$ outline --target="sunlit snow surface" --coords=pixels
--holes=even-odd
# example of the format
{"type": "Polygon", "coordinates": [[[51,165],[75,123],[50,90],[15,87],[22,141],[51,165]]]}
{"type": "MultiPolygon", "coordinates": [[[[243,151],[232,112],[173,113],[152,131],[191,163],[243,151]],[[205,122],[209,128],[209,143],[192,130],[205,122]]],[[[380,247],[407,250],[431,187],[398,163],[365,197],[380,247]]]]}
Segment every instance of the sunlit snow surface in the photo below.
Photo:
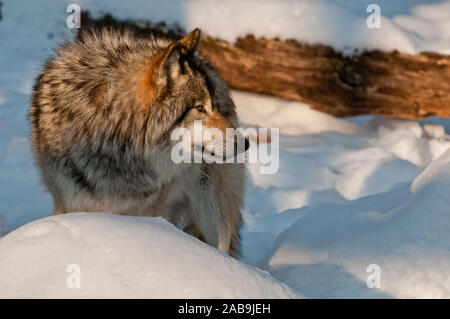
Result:
{"type": "MultiPolygon", "coordinates": [[[[51,199],[41,184],[31,156],[26,117],[33,80],[45,59],[53,54],[51,49],[75,34],[65,26],[67,4],[78,1],[5,1],[0,26],[0,234],[8,234],[0,240],[0,296],[39,297],[216,297],[220,298],[349,297],[409,297],[450,298],[450,151],[449,120],[432,118],[421,121],[388,120],[369,116],[340,119],[312,110],[305,104],[233,91],[242,125],[280,129],[279,170],[276,175],[262,175],[257,164],[249,164],[249,182],[246,198],[243,258],[237,262],[177,230],[161,219],[110,216],[105,214],[77,214],[44,218],[52,214],[51,199]],[[67,289],[67,264],[79,264],[82,271],[81,289],[67,289]],[[381,268],[381,288],[367,288],[367,267],[374,264],[381,268]]],[[[191,29],[198,26],[213,35],[232,40],[250,32],[260,36],[290,38],[316,43],[325,43],[344,50],[352,47],[390,49],[413,53],[425,50],[449,51],[449,2],[397,1],[380,1],[386,29],[380,29],[377,36],[357,26],[365,22],[367,1],[336,1],[177,1],[77,2],[95,14],[111,13],[122,18],[164,20],[191,29]]]]}

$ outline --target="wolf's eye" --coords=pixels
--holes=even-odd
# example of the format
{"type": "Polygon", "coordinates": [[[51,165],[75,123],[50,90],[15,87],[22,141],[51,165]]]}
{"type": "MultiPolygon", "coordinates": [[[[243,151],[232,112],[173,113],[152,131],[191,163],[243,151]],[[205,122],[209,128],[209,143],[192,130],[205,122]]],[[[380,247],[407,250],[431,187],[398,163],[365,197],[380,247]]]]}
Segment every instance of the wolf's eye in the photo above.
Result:
{"type": "Polygon", "coordinates": [[[194,107],[196,108],[195,109],[200,112],[205,113],[205,109],[203,105],[198,105],[194,107]]]}

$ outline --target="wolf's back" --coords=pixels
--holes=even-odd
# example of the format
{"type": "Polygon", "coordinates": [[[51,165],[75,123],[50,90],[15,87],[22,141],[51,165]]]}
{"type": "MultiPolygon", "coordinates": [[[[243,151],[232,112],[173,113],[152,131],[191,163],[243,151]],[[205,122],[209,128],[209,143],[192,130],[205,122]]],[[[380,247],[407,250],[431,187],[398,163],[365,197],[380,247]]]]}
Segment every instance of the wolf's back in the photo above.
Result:
{"type": "Polygon", "coordinates": [[[140,97],[136,90],[135,76],[156,52],[170,43],[169,39],[152,37],[145,39],[137,35],[131,30],[103,29],[84,33],[80,40],[65,44],[56,50],[56,55],[46,63],[34,86],[29,117],[31,127],[32,147],[45,184],[51,189],[54,179],[51,175],[58,173],[68,176],[82,188],[88,191],[116,188],[119,193],[128,190],[137,196],[151,191],[144,181],[147,177],[143,172],[150,173],[142,157],[148,114],[135,108],[140,97]],[[97,185],[108,175],[109,182],[102,186],[97,185]]]}

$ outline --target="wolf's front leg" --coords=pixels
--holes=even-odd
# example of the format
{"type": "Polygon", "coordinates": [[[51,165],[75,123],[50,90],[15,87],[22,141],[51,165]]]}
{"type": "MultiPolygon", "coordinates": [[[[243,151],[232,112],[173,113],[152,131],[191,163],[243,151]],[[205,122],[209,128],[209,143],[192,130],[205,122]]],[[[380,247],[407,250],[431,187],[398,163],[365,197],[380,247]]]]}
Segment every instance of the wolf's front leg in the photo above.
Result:
{"type": "Polygon", "coordinates": [[[190,222],[184,230],[202,241],[202,237],[206,243],[217,248],[221,251],[236,258],[236,254],[231,255],[230,249],[233,233],[235,233],[230,222],[232,219],[228,218],[224,213],[226,203],[221,202],[220,197],[213,189],[209,188],[204,190],[200,198],[191,202],[192,209],[190,215],[190,222]]]}
{"type": "Polygon", "coordinates": [[[240,254],[240,231],[242,223],[242,218],[241,211],[243,204],[245,185],[245,168],[244,164],[232,163],[234,164],[216,164],[209,169],[208,173],[210,180],[210,186],[213,193],[219,214],[218,227],[218,243],[217,248],[233,257],[238,258],[240,254]]]}
{"type": "Polygon", "coordinates": [[[243,164],[203,164],[194,176],[184,176],[181,183],[177,185],[170,195],[179,194],[173,198],[169,198],[171,215],[173,224],[180,224],[177,220],[182,220],[181,212],[186,215],[188,220],[180,225],[186,232],[204,241],[208,244],[217,248],[223,252],[237,258],[240,253],[240,237],[239,233],[242,219],[241,212],[244,196],[245,168],[243,164]]]}

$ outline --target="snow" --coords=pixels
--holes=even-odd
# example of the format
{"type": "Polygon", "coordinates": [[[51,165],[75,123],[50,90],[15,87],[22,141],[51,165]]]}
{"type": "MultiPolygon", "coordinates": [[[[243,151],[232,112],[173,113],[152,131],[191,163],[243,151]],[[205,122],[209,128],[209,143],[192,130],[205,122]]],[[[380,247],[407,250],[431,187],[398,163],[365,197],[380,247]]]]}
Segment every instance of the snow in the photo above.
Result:
{"type": "Polygon", "coordinates": [[[342,297],[346,298],[385,297],[410,298],[419,296],[423,298],[449,298],[450,283],[448,269],[450,265],[450,214],[448,196],[450,189],[450,150],[443,154],[415,178],[413,182],[386,193],[381,193],[340,204],[323,204],[309,210],[308,215],[295,222],[278,237],[267,259],[267,267],[274,276],[308,297],[342,297]],[[382,271],[381,282],[382,291],[367,289],[364,283],[368,275],[365,268],[372,263],[380,266],[382,271]],[[317,288],[317,283],[323,283],[322,288],[317,288]]]}
{"type": "Polygon", "coordinates": [[[83,213],[76,213],[49,217],[33,222],[6,236],[0,242],[0,298],[176,298],[271,298],[292,298],[301,297],[260,269],[243,264],[211,247],[182,232],[161,218],[126,217],[107,214],[83,213]],[[73,272],[67,272],[69,265],[75,265],[80,271],[79,289],[67,284],[68,279],[73,272]]]}
{"type": "MultiPolygon", "coordinates": [[[[375,1],[381,11],[381,28],[371,28],[367,27],[367,19],[373,13],[366,10],[373,1],[365,0],[279,0],[178,0],[170,1],[160,0],[144,1],[140,0],[118,1],[68,0],[61,1],[43,0],[35,4],[24,4],[23,0],[6,2],[3,7],[4,19],[0,28],[15,28],[34,43],[39,43],[38,50],[45,43],[56,44],[61,37],[68,39],[74,33],[65,26],[67,16],[66,9],[68,4],[78,4],[82,10],[87,10],[96,18],[110,12],[119,19],[134,19],[157,22],[162,21],[169,25],[176,25],[188,31],[198,27],[212,36],[232,42],[251,33],[258,37],[292,39],[311,44],[326,44],[346,54],[353,54],[355,50],[378,49],[386,51],[396,50],[414,55],[423,51],[433,51],[450,55],[450,1],[434,0],[415,0],[401,1],[381,0],[375,1]],[[15,21],[26,21],[20,27],[15,21]],[[36,28],[30,28],[31,21],[36,28]]],[[[4,42],[7,48],[20,48],[21,38],[11,39],[7,33],[8,43],[4,42]]],[[[31,82],[25,84],[22,90],[28,90],[31,82]]],[[[30,60],[20,68],[29,68],[30,60]]],[[[20,56],[26,52],[17,52],[20,56]]],[[[43,49],[48,50],[47,44],[43,49]]]]}
{"type": "Polygon", "coordinates": [[[232,41],[251,32],[258,36],[292,38],[307,42],[329,44],[345,52],[358,48],[396,49],[409,53],[431,50],[448,53],[450,48],[449,1],[378,1],[383,15],[381,30],[372,30],[365,26],[366,8],[370,1],[359,0],[299,1],[142,1],[112,2],[42,0],[38,2],[6,1],[2,7],[3,17],[0,28],[0,205],[0,297],[113,297],[250,298],[315,297],[450,298],[450,150],[450,120],[431,117],[421,121],[397,120],[366,116],[341,119],[313,110],[306,104],[240,92],[232,91],[243,126],[280,128],[279,171],[273,175],[261,175],[258,164],[249,164],[249,179],[244,214],[243,257],[236,261],[182,233],[161,219],[129,217],[101,214],[71,214],[50,217],[53,202],[40,183],[31,155],[26,117],[33,80],[52,48],[76,33],[65,26],[67,3],[77,3],[97,15],[111,13],[120,18],[161,20],[190,29],[199,26],[211,35],[232,41]],[[81,267],[81,289],[70,289],[66,287],[67,267],[72,263],[81,267]],[[370,289],[366,284],[369,265],[379,265],[381,287],[370,289]]]}
{"type": "Polygon", "coordinates": [[[280,170],[276,175],[268,176],[260,175],[256,165],[250,165],[251,183],[247,199],[244,261],[264,269],[306,297],[373,298],[409,298],[413,297],[446,298],[450,297],[449,274],[448,268],[450,236],[447,228],[450,222],[450,203],[447,198],[449,184],[450,136],[445,133],[449,120],[432,118],[422,121],[385,119],[367,116],[340,120],[313,110],[301,103],[291,102],[249,94],[234,92],[233,96],[238,106],[238,112],[243,120],[270,126],[274,121],[287,123],[286,128],[280,127],[280,170]],[[374,264],[381,268],[381,289],[369,289],[365,283],[368,276],[367,267],[374,264]],[[294,117],[298,122],[298,132],[289,126],[294,117]]]}
{"type": "Polygon", "coordinates": [[[441,2],[436,0],[421,1],[415,0],[401,1],[379,0],[375,2],[381,9],[381,28],[368,28],[366,21],[372,11],[367,12],[367,7],[374,1],[362,0],[283,0],[279,1],[267,0],[181,0],[173,1],[153,0],[141,5],[138,13],[134,8],[141,1],[129,1],[132,3],[109,2],[105,4],[92,1],[80,1],[81,6],[96,15],[101,15],[107,12],[113,12],[120,18],[139,18],[143,20],[164,21],[170,24],[175,24],[189,30],[199,27],[210,35],[232,42],[249,34],[259,37],[287,39],[293,39],[312,44],[326,44],[347,54],[352,54],[355,50],[374,49],[389,51],[396,50],[411,54],[416,54],[422,51],[433,51],[450,54],[450,1],[441,2]]]}

